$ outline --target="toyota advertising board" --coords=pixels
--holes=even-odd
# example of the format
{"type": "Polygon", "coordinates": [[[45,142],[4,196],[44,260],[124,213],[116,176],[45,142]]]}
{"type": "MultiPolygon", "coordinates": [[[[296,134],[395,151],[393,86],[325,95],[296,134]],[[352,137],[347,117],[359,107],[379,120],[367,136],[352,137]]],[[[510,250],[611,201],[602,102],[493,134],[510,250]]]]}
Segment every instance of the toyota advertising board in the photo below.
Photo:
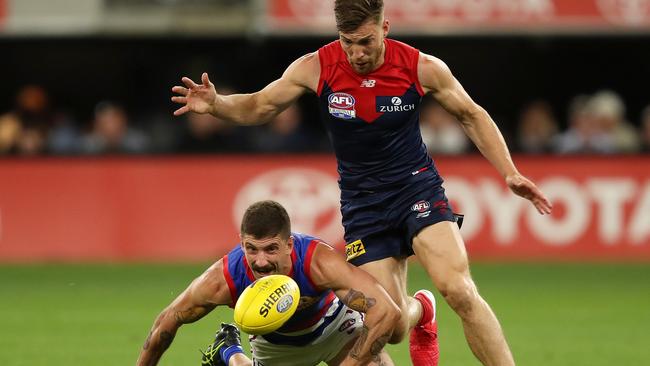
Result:
{"type": "MultiPolygon", "coordinates": [[[[54,260],[104,260],[205,261],[219,257],[237,243],[241,216],[248,205],[258,200],[273,199],[282,203],[290,212],[294,230],[315,235],[341,248],[343,243],[335,158],[325,156],[254,156],[248,157],[141,159],[4,161],[0,167],[0,262],[54,260]]],[[[461,231],[472,259],[521,260],[650,260],[650,157],[597,158],[593,157],[549,158],[514,157],[520,170],[536,181],[555,206],[552,216],[542,216],[526,201],[509,192],[493,168],[481,157],[440,158],[436,163],[445,180],[445,188],[455,210],[466,215],[461,231]]]]}

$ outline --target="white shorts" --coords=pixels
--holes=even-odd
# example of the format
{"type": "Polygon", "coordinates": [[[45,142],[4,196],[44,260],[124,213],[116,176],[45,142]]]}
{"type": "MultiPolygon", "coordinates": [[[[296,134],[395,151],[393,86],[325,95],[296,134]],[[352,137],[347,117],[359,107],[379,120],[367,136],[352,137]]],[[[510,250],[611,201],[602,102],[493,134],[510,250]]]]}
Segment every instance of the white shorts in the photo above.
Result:
{"type": "Polygon", "coordinates": [[[317,365],[321,362],[326,362],[336,357],[349,342],[358,337],[363,325],[363,314],[353,310],[340,303],[343,308],[332,322],[324,329],[322,334],[310,343],[304,346],[277,345],[269,342],[260,336],[250,338],[254,366],[306,366],[317,365]]]}

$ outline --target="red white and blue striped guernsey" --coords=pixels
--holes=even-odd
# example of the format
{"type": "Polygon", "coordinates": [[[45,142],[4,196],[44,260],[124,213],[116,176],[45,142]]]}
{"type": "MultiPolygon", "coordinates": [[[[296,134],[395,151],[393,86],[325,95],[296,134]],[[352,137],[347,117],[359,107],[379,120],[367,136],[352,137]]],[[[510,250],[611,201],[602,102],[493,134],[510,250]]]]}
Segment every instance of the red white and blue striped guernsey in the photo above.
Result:
{"type": "MultiPolygon", "coordinates": [[[[294,246],[291,254],[292,266],[289,276],[295,280],[300,289],[301,297],[298,309],[294,315],[277,331],[263,336],[270,343],[283,345],[302,346],[308,344],[320,336],[328,325],[337,317],[344,307],[332,290],[321,290],[317,289],[310,277],[310,267],[313,253],[319,243],[323,243],[319,239],[299,233],[292,233],[294,240],[294,246]]],[[[228,284],[233,302],[233,307],[243,290],[256,280],[255,279],[240,244],[223,258],[224,275],[228,284]]]]}

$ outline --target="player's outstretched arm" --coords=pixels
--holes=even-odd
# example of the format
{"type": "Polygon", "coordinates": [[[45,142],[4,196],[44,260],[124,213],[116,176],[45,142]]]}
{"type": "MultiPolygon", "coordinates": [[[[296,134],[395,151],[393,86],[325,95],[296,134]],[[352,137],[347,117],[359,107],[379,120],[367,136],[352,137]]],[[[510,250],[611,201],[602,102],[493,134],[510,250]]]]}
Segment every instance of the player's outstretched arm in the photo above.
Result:
{"type": "Polygon", "coordinates": [[[221,259],[205,271],[202,275],[197,278],[166,308],[157,317],[140,353],[136,366],[152,366],[157,364],[162,355],[171,344],[180,325],[194,322],[206,315],[218,305],[229,304],[232,300],[223,273],[223,264],[221,259]]]}
{"type": "Polygon", "coordinates": [[[325,244],[319,244],[312,257],[311,270],[311,278],[317,286],[334,290],[337,295],[349,308],[365,313],[363,329],[358,339],[341,365],[366,365],[372,361],[379,361],[381,351],[389,339],[396,324],[400,317],[400,310],[381,285],[368,273],[346,262],[344,256],[325,244]]]}
{"type": "Polygon", "coordinates": [[[502,175],[510,189],[516,194],[529,200],[541,214],[547,214],[551,212],[551,204],[542,192],[538,189],[534,183],[519,173],[514,164],[504,139],[497,126],[489,115],[484,109],[474,102],[451,72],[445,63],[435,57],[421,53],[418,66],[418,76],[421,83],[426,92],[432,92],[435,99],[449,112],[457,117],[466,133],[482,153],[502,175]]]}
{"type": "Polygon", "coordinates": [[[181,78],[184,86],[173,86],[172,91],[177,94],[170,99],[174,102],[182,105],[173,114],[179,116],[188,112],[209,113],[219,118],[245,125],[261,124],[271,120],[295,101],[303,94],[309,91],[316,91],[320,73],[320,64],[317,51],[304,56],[295,61],[287,68],[282,77],[268,85],[260,91],[250,94],[219,95],[216,90],[207,73],[203,73],[200,85],[186,77],[181,78]]]}

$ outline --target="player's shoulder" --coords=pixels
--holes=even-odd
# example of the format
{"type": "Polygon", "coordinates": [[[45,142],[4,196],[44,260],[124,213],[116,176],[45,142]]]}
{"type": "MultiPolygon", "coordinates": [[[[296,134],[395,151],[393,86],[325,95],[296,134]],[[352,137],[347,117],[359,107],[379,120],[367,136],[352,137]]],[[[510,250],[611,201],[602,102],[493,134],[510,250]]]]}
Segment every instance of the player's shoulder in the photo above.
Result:
{"type": "Polygon", "coordinates": [[[444,61],[437,57],[432,55],[421,52],[419,52],[418,58],[419,66],[425,68],[429,69],[429,71],[441,71],[448,70],[448,67],[444,61]]]}
{"type": "Polygon", "coordinates": [[[311,89],[315,90],[320,72],[321,67],[318,52],[316,51],[304,55],[295,60],[286,70],[284,76],[296,84],[311,89]]]}
{"type": "Polygon", "coordinates": [[[386,38],[386,42],[390,45],[389,46],[395,47],[399,50],[403,52],[418,52],[418,49],[411,45],[401,41],[394,39],[390,38],[386,38]]]}
{"type": "Polygon", "coordinates": [[[412,46],[403,42],[393,39],[387,38],[385,39],[388,50],[388,54],[389,56],[387,61],[391,63],[396,66],[404,67],[409,68],[416,66],[419,54],[419,50],[412,46]]]}
{"type": "Polygon", "coordinates": [[[193,281],[191,286],[193,297],[203,299],[209,302],[217,304],[229,304],[231,301],[230,291],[224,274],[224,258],[220,259],[209,267],[199,276],[193,281]]]}
{"type": "Polygon", "coordinates": [[[420,52],[418,60],[418,78],[425,91],[437,90],[442,85],[446,85],[449,81],[451,77],[451,71],[444,61],[434,56],[420,52]]]}
{"type": "Polygon", "coordinates": [[[329,245],[324,240],[314,236],[302,233],[296,232],[292,232],[291,234],[294,239],[294,243],[303,247],[307,248],[322,245],[329,247],[329,245]]]}
{"type": "Polygon", "coordinates": [[[317,52],[319,60],[323,65],[327,65],[341,61],[344,57],[344,53],[339,40],[335,40],[328,43],[319,48],[317,52]]]}

